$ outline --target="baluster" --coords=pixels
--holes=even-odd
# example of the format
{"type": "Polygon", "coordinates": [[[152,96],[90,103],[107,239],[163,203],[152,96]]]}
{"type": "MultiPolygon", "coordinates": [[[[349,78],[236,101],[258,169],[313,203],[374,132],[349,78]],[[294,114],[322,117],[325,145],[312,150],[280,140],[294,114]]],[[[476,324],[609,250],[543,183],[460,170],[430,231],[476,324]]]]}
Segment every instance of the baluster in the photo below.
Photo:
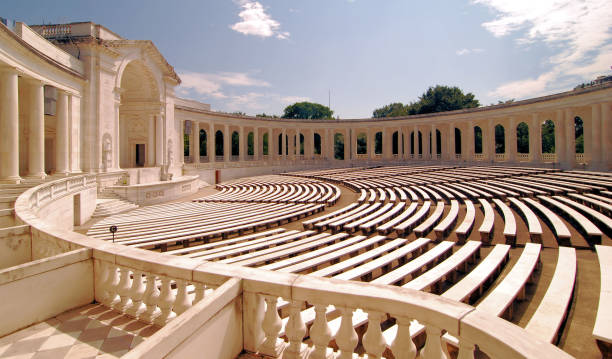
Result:
{"type": "Polygon", "coordinates": [[[120,300],[115,303],[114,308],[121,312],[125,312],[125,311],[131,303],[130,292],[132,282],[131,284],[130,272],[128,268],[121,266],[123,267],[119,267],[120,278],[119,282],[117,286],[117,293],[119,294],[120,300]]]}
{"type": "Polygon", "coordinates": [[[396,337],[391,345],[391,349],[395,358],[398,359],[413,359],[416,357],[417,351],[416,347],[412,339],[410,332],[410,319],[406,317],[396,317],[396,323],[398,327],[396,337]]]}
{"type": "Polygon", "coordinates": [[[117,292],[118,288],[119,281],[120,281],[118,269],[116,265],[112,263],[108,263],[109,269],[108,291],[109,296],[108,296],[106,305],[110,308],[114,307],[120,299],[117,292]]]}
{"type": "Polygon", "coordinates": [[[300,359],[304,358],[307,350],[307,346],[302,344],[303,339],[306,333],[306,327],[301,316],[301,310],[305,301],[301,301],[293,300],[290,305],[290,315],[286,327],[286,331],[289,343],[283,354],[283,359],[300,359]]]}
{"type": "Polygon", "coordinates": [[[126,314],[132,317],[136,318],[146,309],[143,305],[143,299],[145,291],[145,288],[143,280],[143,272],[138,270],[134,270],[132,285],[130,292],[130,296],[132,300],[132,305],[127,309],[126,314]]]}
{"type": "Polygon", "coordinates": [[[380,325],[384,315],[384,313],[379,312],[367,311],[368,315],[368,326],[367,330],[362,339],[363,345],[369,358],[381,358],[382,354],[386,347],[386,343],[382,334],[381,327],[380,325]]]}
{"type": "Polygon", "coordinates": [[[285,345],[283,341],[278,339],[278,335],[282,327],[282,322],[278,314],[277,305],[277,296],[264,295],[264,299],[266,304],[266,309],[262,325],[263,330],[265,334],[265,339],[257,350],[262,354],[274,357],[278,357],[283,350],[285,345]]]}
{"type": "Polygon", "coordinates": [[[431,325],[427,325],[425,329],[426,331],[426,337],[427,335],[425,346],[420,353],[421,357],[429,359],[447,359],[442,347],[441,338],[441,329],[438,328],[431,325]]]}
{"type": "Polygon", "coordinates": [[[353,311],[351,308],[341,307],[337,307],[341,313],[341,324],[336,335],[336,342],[338,346],[340,352],[336,359],[352,359],[354,350],[358,343],[358,337],[352,323],[353,311]]]}
{"type": "Polygon", "coordinates": [[[148,323],[153,323],[155,319],[159,314],[160,312],[157,306],[158,299],[160,294],[156,284],[157,275],[146,273],[147,280],[143,303],[146,305],[146,309],[139,318],[140,319],[148,323]]]}
{"type": "Polygon", "coordinates": [[[310,329],[310,336],[313,343],[313,348],[309,359],[324,359],[328,358],[327,353],[327,349],[332,336],[331,331],[328,325],[326,316],[327,304],[314,303],[315,313],[315,319],[311,328],[310,329]]]}
{"type": "Polygon", "coordinates": [[[172,311],[175,298],[174,294],[171,288],[171,279],[167,277],[161,277],[161,283],[162,281],[161,290],[157,304],[160,310],[160,314],[154,321],[156,325],[162,326],[168,323],[172,319],[177,315],[172,311]]]}
{"type": "Polygon", "coordinates": [[[98,260],[100,273],[98,278],[96,278],[96,284],[97,284],[96,288],[95,299],[100,303],[106,305],[109,295],[108,291],[109,273],[110,273],[108,264],[102,260],[98,260]]]}
{"type": "Polygon", "coordinates": [[[459,350],[457,359],[474,359],[474,356],[475,344],[465,339],[461,338],[459,338],[459,350]]]}
{"type": "Polygon", "coordinates": [[[180,315],[192,306],[192,303],[187,292],[187,281],[180,279],[176,280],[177,286],[177,294],[176,299],[174,305],[174,311],[176,315],[180,315]]]}
{"type": "Polygon", "coordinates": [[[205,291],[206,287],[204,284],[200,283],[194,283],[195,289],[195,297],[193,303],[194,305],[204,299],[205,295],[205,291]]]}

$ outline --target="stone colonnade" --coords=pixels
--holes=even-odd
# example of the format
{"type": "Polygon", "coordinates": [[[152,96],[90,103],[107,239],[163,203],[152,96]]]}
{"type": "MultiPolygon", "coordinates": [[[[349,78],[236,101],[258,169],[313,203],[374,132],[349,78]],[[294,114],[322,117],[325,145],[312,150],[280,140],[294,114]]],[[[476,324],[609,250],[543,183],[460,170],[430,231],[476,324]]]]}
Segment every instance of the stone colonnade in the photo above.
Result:
{"type": "MultiPolygon", "coordinates": [[[[2,137],[0,144],[0,183],[20,183],[23,177],[42,180],[46,177],[45,168],[45,83],[40,80],[20,75],[14,67],[0,67],[0,133],[2,137]],[[27,169],[20,171],[20,156],[24,156],[27,160],[27,169]],[[20,151],[20,141],[27,141],[27,148],[20,151]],[[28,130],[21,134],[20,127],[23,123],[28,130]]],[[[70,136],[69,127],[72,95],[60,89],[56,89],[55,134],[55,146],[54,151],[55,169],[54,174],[63,175],[70,173],[70,136]]]]}
{"type": "Polygon", "coordinates": [[[461,163],[523,163],[537,166],[544,163],[552,163],[563,168],[575,168],[579,165],[592,169],[610,169],[612,158],[611,113],[612,102],[601,102],[587,105],[560,108],[543,111],[513,111],[511,115],[482,116],[488,111],[477,111],[474,116],[463,116],[459,118],[444,119],[445,115],[436,114],[414,118],[358,120],[322,120],[315,122],[288,120],[263,120],[255,118],[208,118],[201,120],[182,120],[183,130],[187,121],[191,121],[193,132],[189,138],[189,158],[184,162],[197,164],[215,161],[215,156],[210,156],[215,147],[215,131],[221,131],[223,138],[223,157],[217,157],[216,161],[231,162],[281,160],[293,161],[342,160],[346,161],[379,160],[455,161],[461,163]],[[583,151],[576,153],[576,118],[581,119],[583,151]],[[207,156],[190,156],[200,153],[200,129],[206,132],[207,156]],[[230,152],[233,131],[239,134],[239,153],[232,156],[230,152]],[[334,138],[341,134],[343,152],[334,138]],[[300,151],[300,135],[303,135],[303,156],[300,151]],[[365,139],[365,146],[358,144],[358,138],[365,139]],[[528,134],[518,134],[519,127],[528,134]],[[246,154],[249,147],[253,149],[251,154],[246,154]],[[262,135],[267,133],[267,142],[262,135]],[[315,134],[321,141],[315,141],[315,134]],[[263,152],[266,145],[269,152],[263,152]],[[252,140],[247,139],[252,132],[252,140]]]}

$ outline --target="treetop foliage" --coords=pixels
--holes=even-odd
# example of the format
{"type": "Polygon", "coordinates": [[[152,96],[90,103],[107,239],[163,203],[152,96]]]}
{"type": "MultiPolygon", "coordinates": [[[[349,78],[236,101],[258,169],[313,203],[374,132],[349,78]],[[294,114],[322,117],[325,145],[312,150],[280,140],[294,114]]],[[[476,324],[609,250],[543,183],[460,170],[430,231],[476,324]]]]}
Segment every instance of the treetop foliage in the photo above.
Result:
{"type": "Polygon", "coordinates": [[[282,118],[299,119],[332,119],[333,111],[326,106],[320,104],[308,102],[299,102],[288,106],[284,109],[284,113],[282,118]]]}
{"type": "Polygon", "coordinates": [[[452,87],[440,85],[434,87],[430,87],[420,96],[418,101],[409,103],[405,105],[398,102],[390,104],[374,110],[373,115],[374,118],[401,116],[421,114],[450,111],[467,108],[474,108],[480,106],[479,100],[475,99],[475,95],[471,93],[464,94],[462,90],[457,87],[452,87]]]}

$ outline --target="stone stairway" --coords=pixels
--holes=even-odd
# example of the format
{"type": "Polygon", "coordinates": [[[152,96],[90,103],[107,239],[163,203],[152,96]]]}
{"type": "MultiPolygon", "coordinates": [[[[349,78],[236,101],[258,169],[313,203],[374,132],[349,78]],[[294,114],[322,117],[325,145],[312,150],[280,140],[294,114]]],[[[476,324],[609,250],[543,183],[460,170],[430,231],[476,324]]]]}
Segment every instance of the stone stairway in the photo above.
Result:
{"type": "Polygon", "coordinates": [[[98,198],[96,202],[96,208],[92,216],[93,217],[101,217],[108,216],[125,212],[140,207],[133,203],[122,198],[113,192],[105,189],[104,189],[98,194],[98,198]]]}

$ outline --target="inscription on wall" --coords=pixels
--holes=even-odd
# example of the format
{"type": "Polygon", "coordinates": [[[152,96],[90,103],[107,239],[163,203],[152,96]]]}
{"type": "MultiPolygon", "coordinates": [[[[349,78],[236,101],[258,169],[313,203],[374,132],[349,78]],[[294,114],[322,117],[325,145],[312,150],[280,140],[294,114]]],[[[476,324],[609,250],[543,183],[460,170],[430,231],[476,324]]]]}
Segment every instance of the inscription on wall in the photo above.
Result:
{"type": "Polygon", "coordinates": [[[164,191],[162,190],[158,191],[154,191],[146,192],[145,194],[145,198],[147,199],[151,199],[159,197],[163,197],[164,195],[164,191]]]}
{"type": "Polygon", "coordinates": [[[183,184],[181,190],[182,192],[189,191],[191,190],[191,184],[185,184],[184,186],[183,184]]]}

